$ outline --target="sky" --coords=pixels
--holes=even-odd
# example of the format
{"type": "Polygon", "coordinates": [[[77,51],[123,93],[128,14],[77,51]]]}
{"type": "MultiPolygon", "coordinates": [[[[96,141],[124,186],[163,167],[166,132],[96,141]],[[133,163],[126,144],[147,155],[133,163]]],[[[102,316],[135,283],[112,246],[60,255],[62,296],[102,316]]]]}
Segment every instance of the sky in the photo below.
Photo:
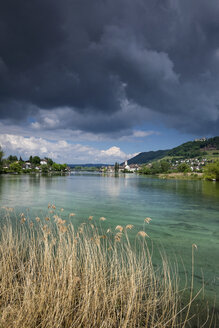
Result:
{"type": "Polygon", "coordinates": [[[145,151],[171,148],[189,140],[201,137],[219,136],[219,0],[34,0],[0,1],[0,144],[6,155],[12,154],[21,155],[25,160],[31,155],[48,156],[61,163],[112,163],[130,158],[140,152],[145,151]]]}

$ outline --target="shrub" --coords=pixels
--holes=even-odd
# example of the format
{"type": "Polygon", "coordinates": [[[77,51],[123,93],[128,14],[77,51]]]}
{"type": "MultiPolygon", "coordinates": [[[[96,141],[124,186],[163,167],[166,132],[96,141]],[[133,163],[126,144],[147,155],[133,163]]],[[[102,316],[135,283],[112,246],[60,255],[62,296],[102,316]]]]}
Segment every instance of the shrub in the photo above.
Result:
{"type": "Polygon", "coordinates": [[[10,163],[9,170],[10,172],[21,173],[22,169],[22,168],[20,164],[20,163],[15,162],[11,164],[10,163]]]}
{"type": "Polygon", "coordinates": [[[207,164],[205,168],[204,169],[204,177],[208,180],[215,180],[219,181],[219,161],[215,161],[215,162],[207,164]]]}
{"type": "Polygon", "coordinates": [[[49,171],[49,166],[47,165],[41,165],[42,174],[43,173],[48,173],[49,171]]]}
{"type": "Polygon", "coordinates": [[[186,173],[187,172],[191,172],[191,169],[188,164],[184,163],[180,163],[178,166],[177,171],[178,169],[178,172],[186,173]]]}

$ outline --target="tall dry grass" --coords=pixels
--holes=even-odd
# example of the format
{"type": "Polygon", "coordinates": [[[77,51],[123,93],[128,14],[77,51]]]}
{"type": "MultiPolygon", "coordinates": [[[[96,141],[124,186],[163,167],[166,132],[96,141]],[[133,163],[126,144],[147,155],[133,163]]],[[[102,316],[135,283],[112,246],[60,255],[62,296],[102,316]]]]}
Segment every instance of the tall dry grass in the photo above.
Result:
{"type": "Polygon", "coordinates": [[[189,310],[193,296],[185,307],[181,305],[177,273],[172,273],[165,257],[161,257],[161,264],[159,268],[153,269],[151,254],[147,245],[147,235],[142,232],[137,234],[136,241],[136,246],[131,246],[128,235],[128,230],[133,229],[132,225],[118,229],[113,232],[109,229],[104,235],[102,228],[97,229],[91,221],[91,217],[75,231],[73,224],[68,224],[56,214],[52,217],[48,216],[43,219],[38,217],[32,222],[22,214],[18,224],[14,224],[7,219],[0,229],[0,328],[45,328],[114,327],[160,327],[186,327],[190,318],[189,310]]]}

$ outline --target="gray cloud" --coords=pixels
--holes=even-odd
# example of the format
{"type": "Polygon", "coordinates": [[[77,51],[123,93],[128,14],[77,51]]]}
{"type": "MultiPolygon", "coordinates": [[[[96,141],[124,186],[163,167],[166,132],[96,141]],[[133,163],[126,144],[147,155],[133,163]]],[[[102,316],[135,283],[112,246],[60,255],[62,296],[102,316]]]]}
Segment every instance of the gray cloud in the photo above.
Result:
{"type": "Polygon", "coordinates": [[[209,2],[202,0],[198,3],[194,0],[139,0],[135,1],[129,0],[82,0],[48,0],[16,1],[8,0],[0,3],[0,119],[9,122],[21,124],[34,120],[33,128],[61,129],[68,128],[96,133],[119,134],[141,123],[156,120],[162,121],[167,125],[182,131],[193,133],[217,134],[219,129],[219,94],[218,90],[219,78],[219,5],[217,0],[209,2]]]}

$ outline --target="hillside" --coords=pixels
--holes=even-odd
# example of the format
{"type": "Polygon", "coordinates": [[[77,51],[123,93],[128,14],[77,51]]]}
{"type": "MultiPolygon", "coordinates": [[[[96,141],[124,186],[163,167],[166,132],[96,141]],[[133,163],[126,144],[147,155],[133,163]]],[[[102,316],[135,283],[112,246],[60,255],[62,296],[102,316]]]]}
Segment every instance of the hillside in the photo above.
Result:
{"type": "Polygon", "coordinates": [[[203,154],[209,152],[207,151],[219,150],[219,137],[213,137],[215,138],[211,138],[204,140],[190,141],[172,149],[168,152],[168,156],[175,156],[190,157],[192,158],[198,156],[202,156],[203,154]]]}
{"type": "Polygon", "coordinates": [[[140,153],[136,156],[128,160],[128,164],[140,164],[147,163],[151,161],[158,160],[164,157],[171,157],[192,158],[202,156],[214,156],[214,155],[218,156],[219,152],[219,136],[207,139],[202,139],[194,141],[190,141],[185,143],[181,145],[168,150],[163,150],[144,152],[140,153]]]}
{"type": "Polygon", "coordinates": [[[128,160],[128,164],[142,164],[155,160],[159,159],[165,156],[167,156],[169,150],[157,150],[159,151],[154,151],[144,152],[140,153],[134,157],[128,160]]]}

